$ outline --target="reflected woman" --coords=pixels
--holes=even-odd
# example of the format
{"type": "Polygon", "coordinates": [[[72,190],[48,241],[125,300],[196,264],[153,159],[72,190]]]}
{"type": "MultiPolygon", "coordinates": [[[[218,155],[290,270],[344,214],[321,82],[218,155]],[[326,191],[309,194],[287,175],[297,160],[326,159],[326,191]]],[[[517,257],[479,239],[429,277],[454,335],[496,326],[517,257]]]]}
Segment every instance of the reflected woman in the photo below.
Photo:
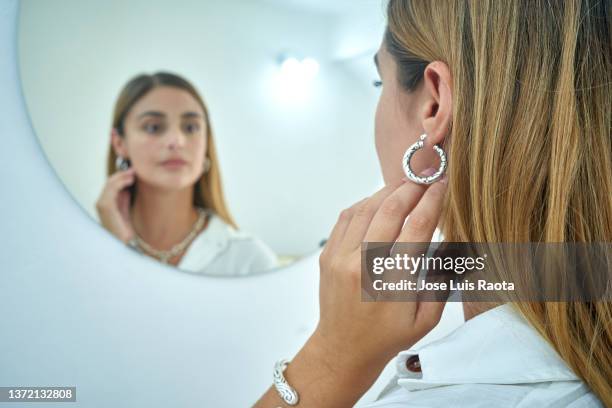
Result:
{"type": "Polygon", "coordinates": [[[230,214],[223,193],[220,173],[208,111],[203,100],[195,88],[187,80],[170,73],[161,72],[151,75],[139,75],[128,82],[121,92],[115,105],[107,167],[108,178],[96,206],[102,225],[123,242],[143,253],[161,261],[191,272],[219,275],[245,275],[265,271],[277,266],[277,257],[260,239],[238,230],[230,214]]]}

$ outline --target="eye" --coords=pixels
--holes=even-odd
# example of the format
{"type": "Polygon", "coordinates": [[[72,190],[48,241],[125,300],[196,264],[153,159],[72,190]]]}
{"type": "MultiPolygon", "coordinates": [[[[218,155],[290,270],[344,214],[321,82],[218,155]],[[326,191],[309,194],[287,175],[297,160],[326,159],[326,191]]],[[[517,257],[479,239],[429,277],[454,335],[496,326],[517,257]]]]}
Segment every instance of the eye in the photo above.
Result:
{"type": "Polygon", "coordinates": [[[200,128],[199,124],[195,123],[185,124],[184,129],[185,131],[190,134],[197,133],[200,129],[200,128]]]}
{"type": "Polygon", "coordinates": [[[147,133],[151,134],[155,134],[159,133],[162,129],[162,127],[160,124],[154,123],[148,123],[144,125],[143,126],[143,130],[147,133]]]}
{"type": "Polygon", "coordinates": [[[382,86],[383,84],[381,80],[374,80],[372,84],[374,87],[378,87],[377,88],[382,86]]]}

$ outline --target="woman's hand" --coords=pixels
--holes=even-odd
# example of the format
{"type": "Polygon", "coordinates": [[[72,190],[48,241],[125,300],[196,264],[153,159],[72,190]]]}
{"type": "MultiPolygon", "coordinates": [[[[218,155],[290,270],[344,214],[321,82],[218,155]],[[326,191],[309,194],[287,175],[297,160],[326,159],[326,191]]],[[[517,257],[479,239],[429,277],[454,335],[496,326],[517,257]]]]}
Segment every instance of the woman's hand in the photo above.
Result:
{"type": "Polygon", "coordinates": [[[445,304],[441,302],[396,301],[388,302],[362,301],[361,275],[362,242],[411,243],[430,242],[438,223],[447,184],[445,179],[428,186],[408,182],[387,186],[372,196],[358,203],[342,213],[320,257],[320,321],[314,334],[322,344],[336,355],[337,364],[350,366],[355,365],[357,356],[360,365],[367,365],[382,361],[386,363],[400,351],[410,347],[427,334],[439,321],[445,304]]]}
{"type": "Polygon", "coordinates": [[[118,171],[109,177],[96,204],[96,208],[101,222],[104,227],[123,242],[126,243],[135,236],[134,230],[131,223],[129,214],[130,204],[130,193],[127,188],[135,182],[135,175],[133,167],[123,171],[118,171]]]}
{"type": "MultiPolygon", "coordinates": [[[[447,184],[444,179],[429,186],[406,182],[386,186],[375,194],[342,212],[320,257],[320,321],[315,331],[287,368],[284,374],[288,382],[300,395],[299,407],[351,407],[373,383],[390,360],[400,351],[411,347],[438,324],[445,304],[441,302],[378,302],[362,302],[361,273],[361,242],[430,242],[439,219],[447,184]]],[[[258,403],[257,407],[272,403],[279,404],[280,399],[272,387],[258,403]]]]}

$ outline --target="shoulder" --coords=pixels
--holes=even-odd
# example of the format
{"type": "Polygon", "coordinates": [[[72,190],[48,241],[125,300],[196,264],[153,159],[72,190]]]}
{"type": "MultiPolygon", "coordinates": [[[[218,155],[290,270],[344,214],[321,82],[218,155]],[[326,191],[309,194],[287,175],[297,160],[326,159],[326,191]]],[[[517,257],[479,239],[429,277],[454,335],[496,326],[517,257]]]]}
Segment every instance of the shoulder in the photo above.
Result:
{"type": "Polygon", "coordinates": [[[380,394],[377,401],[362,408],[423,407],[454,406],[460,401],[462,407],[540,407],[545,400],[546,406],[579,408],[603,406],[595,394],[576,375],[558,355],[555,351],[511,304],[502,304],[468,320],[443,337],[401,352],[396,356],[394,363],[396,370],[394,378],[380,394]],[[416,357],[420,363],[420,371],[412,371],[406,364],[408,359],[416,357]]]}
{"type": "Polygon", "coordinates": [[[221,217],[214,213],[210,213],[209,231],[224,237],[228,241],[230,245],[237,245],[243,247],[268,247],[259,238],[249,232],[237,229],[223,220],[221,217]]]}
{"type": "Polygon", "coordinates": [[[212,263],[215,269],[227,271],[225,273],[241,275],[261,272],[275,268],[278,264],[278,259],[274,251],[256,236],[248,232],[238,229],[227,223],[220,217],[216,214],[210,213],[209,225],[204,232],[203,237],[208,237],[208,240],[215,242],[219,252],[212,263]]]}
{"type": "Polygon", "coordinates": [[[582,381],[554,381],[547,382],[524,384],[477,384],[473,383],[459,384],[452,384],[417,390],[409,390],[397,385],[383,397],[369,404],[363,405],[362,408],[400,408],[416,407],[423,408],[427,407],[454,406],[459,402],[463,408],[490,407],[504,408],[517,407],[540,407],[543,400],[550,406],[573,408],[598,408],[603,406],[600,401],[582,381]]]}

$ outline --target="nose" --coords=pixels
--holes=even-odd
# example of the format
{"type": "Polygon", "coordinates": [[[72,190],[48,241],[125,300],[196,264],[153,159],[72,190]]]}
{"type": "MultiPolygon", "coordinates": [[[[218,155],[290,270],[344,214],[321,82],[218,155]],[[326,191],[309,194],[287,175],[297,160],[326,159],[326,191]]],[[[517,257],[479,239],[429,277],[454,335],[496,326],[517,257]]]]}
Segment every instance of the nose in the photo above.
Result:
{"type": "Polygon", "coordinates": [[[174,150],[179,149],[184,147],[186,142],[186,137],[180,129],[174,129],[173,131],[169,132],[168,137],[168,147],[170,150],[174,150]]]}

